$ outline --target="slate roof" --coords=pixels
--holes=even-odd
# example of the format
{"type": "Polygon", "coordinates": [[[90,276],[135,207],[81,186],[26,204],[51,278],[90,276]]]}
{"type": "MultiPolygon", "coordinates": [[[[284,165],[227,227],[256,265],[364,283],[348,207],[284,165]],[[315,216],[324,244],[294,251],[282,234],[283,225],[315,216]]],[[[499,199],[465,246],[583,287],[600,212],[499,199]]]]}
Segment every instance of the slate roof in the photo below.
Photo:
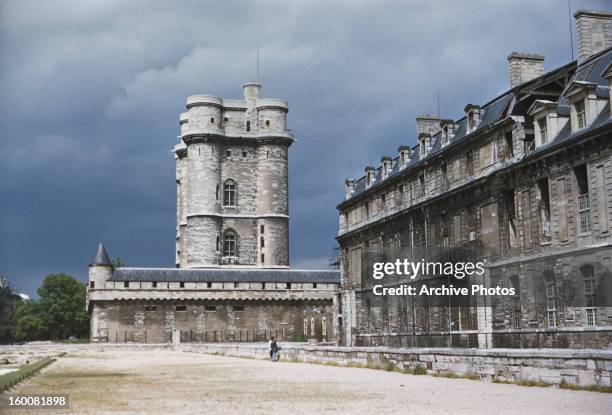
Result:
{"type": "MultiPolygon", "coordinates": [[[[508,91],[494,100],[486,104],[482,108],[484,114],[475,131],[467,135],[467,119],[464,117],[455,122],[454,135],[449,142],[449,145],[466,139],[483,129],[488,127],[499,121],[505,117],[505,113],[513,97],[512,91],[508,91]]],[[[399,160],[399,156],[392,159],[392,168],[387,177],[388,179],[413,167],[428,158],[434,156],[442,150],[441,143],[440,132],[432,137],[433,143],[431,148],[426,158],[421,161],[419,155],[419,149],[418,145],[413,147],[412,156],[404,168],[400,171],[399,160]]],[[[356,180],[353,197],[365,191],[366,189],[366,178],[364,176],[356,180]]],[[[382,167],[376,168],[374,186],[378,184],[382,181],[382,167]]]]}
{"type": "MultiPolygon", "coordinates": [[[[612,62],[612,48],[609,48],[590,58],[577,68],[557,102],[558,104],[557,111],[559,115],[569,116],[569,106],[570,102],[566,95],[572,81],[591,82],[597,84],[596,93],[597,97],[604,97],[608,95],[607,82],[602,75],[612,62]]],[[[506,92],[483,106],[484,114],[476,129],[468,135],[466,125],[468,120],[464,117],[455,122],[454,137],[449,141],[449,145],[468,140],[482,130],[506,118],[508,109],[516,93],[516,88],[506,92]]],[[[440,132],[432,137],[432,148],[424,159],[420,161],[418,146],[414,146],[411,158],[404,168],[400,172],[399,165],[399,156],[392,159],[392,168],[385,180],[389,179],[401,173],[408,171],[413,167],[446,149],[442,149],[440,132]]],[[[529,154],[537,154],[556,145],[574,138],[602,125],[611,123],[610,117],[604,116],[608,110],[604,110],[602,114],[588,127],[572,134],[567,126],[552,142],[540,147],[535,152],[529,154]]],[[[339,208],[351,202],[357,196],[366,191],[366,176],[362,177],[356,180],[353,194],[350,198],[339,203],[337,207],[339,208]]],[[[375,187],[384,181],[382,177],[382,167],[378,166],[375,172],[375,181],[370,188],[375,187]]],[[[538,78],[528,82],[537,82],[538,78]]]]}
{"type": "Polygon", "coordinates": [[[104,243],[100,243],[97,250],[95,257],[92,260],[90,264],[91,266],[96,265],[100,265],[111,266],[112,264],[107,253],[103,244],[104,243]]]}
{"type": "Polygon", "coordinates": [[[209,268],[193,269],[171,268],[116,268],[110,281],[170,282],[231,282],[306,283],[340,284],[340,270],[305,270],[283,269],[229,269],[209,268]]]}

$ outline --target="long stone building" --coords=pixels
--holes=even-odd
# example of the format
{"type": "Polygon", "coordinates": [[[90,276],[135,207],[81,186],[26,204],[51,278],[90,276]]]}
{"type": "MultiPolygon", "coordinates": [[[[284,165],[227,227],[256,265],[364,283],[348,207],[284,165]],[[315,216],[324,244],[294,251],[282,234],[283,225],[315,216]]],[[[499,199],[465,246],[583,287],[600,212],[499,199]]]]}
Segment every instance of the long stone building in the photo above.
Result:
{"type": "Polygon", "coordinates": [[[288,103],[282,100],[260,98],[261,85],[255,82],[243,85],[243,100],[227,100],[205,94],[187,97],[187,111],[180,115],[180,143],[175,146],[177,198],[176,268],[114,268],[102,243],[89,269],[88,308],[91,313],[91,338],[95,341],[127,342],[206,341],[261,341],[273,336],[283,340],[334,339],[333,301],[340,279],[340,272],[333,270],[297,270],[289,268],[288,152],[294,138],[287,126],[288,103]]]}
{"type": "Polygon", "coordinates": [[[379,166],[366,167],[364,177],[346,180],[346,199],[339,204],[339,242],[343,272],[337,310],[338,342],[350,345],[490,347],[612,347],[612,153],[612,13],[581,11],[575,13],[579,54],[577,60],[545,73],[543,55],[513,53],[508,56],[510,89],[486,103],[465,105],[465,115],[457,120],[417,116],[417,146],[399,146],[396,156],[383,156],[379,166]],[[484,261],[484,273],[469,280],[487,287],[514,288],[515,295],[447,297],[376,295],[372,287],[448,283],[444,278],[426,278],[418,282],[399,275],[373,279],[374,262],[413,261],[484,261]]]}

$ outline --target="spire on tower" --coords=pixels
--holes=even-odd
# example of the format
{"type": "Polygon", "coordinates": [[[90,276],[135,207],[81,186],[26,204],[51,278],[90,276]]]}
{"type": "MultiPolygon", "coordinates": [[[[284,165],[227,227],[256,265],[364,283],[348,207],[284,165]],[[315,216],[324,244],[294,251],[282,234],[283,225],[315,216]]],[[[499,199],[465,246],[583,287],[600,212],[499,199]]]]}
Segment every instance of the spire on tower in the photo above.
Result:
{"type": "Polygon", "coordinates": [[[112,266],[112,264],[103,244],[103,243],[100,242],[95,256],[90,264],[90,266],[112,266]]]}

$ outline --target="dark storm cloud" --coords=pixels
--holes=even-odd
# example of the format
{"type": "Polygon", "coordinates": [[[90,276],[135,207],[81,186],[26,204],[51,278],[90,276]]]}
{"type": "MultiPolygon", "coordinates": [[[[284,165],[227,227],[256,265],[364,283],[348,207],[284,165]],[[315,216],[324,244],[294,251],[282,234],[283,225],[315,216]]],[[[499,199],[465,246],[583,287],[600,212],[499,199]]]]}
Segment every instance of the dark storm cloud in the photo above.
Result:
{"type": "MultiPolygon", "coordinates": [[[[565,3],[554,0],[498,2],[305,1],[213,2],[201,1],[3,1],[1,5],[1,84],[0,271],[18,288],[32,294],[45,274],[64,271],[85,280],[88,263],[99,240],[105,241],[111,255],[135,266],[173,266],[175,213],[174,162],[170,150],[177,141],[179,115],[189,94],[205,93],[229,98],[241,96],[241,84],[255,77],[255,33],[260,32],[264,95],[290,101],[290,125],[298,140],[290,151],[291,260],[295,267],[325,267],[337,226],[336,203],[343,199],[343,178],[362,174],[364,165],[378,164],[381,154],[392,155],[399,144],[415,143],[415,115],[436,112],[436,88],[440,89],[442,116],[458,118],[467,102],[482,103],[507,89],[506,55],[513,50],[545,54],[547,70],[569,62],[568,18],[565,3]]],[[[606,9],[603,1],[573,1],[573,8],[606,9]]]]}

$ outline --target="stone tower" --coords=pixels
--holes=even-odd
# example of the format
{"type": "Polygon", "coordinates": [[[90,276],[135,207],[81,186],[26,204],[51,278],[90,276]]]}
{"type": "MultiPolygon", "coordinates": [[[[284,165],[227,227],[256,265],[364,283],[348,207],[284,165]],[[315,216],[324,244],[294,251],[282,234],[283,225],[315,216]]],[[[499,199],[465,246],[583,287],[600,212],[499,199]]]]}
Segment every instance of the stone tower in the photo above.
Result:
{"type": "Polygon", "coordinates": [[[226,100],[204,94],[187,97],[187,111],[180,115],[180,143],[175,146],[177,197],[176,266],[182,268],[219,267],[289,267],[288,230],[288,149],[293,141],[293,136],[287,127],[288,103],[281,100],[260,98],[261,85],[257,83],[243,84],[244,99],[240,100],[226,100]]]}

